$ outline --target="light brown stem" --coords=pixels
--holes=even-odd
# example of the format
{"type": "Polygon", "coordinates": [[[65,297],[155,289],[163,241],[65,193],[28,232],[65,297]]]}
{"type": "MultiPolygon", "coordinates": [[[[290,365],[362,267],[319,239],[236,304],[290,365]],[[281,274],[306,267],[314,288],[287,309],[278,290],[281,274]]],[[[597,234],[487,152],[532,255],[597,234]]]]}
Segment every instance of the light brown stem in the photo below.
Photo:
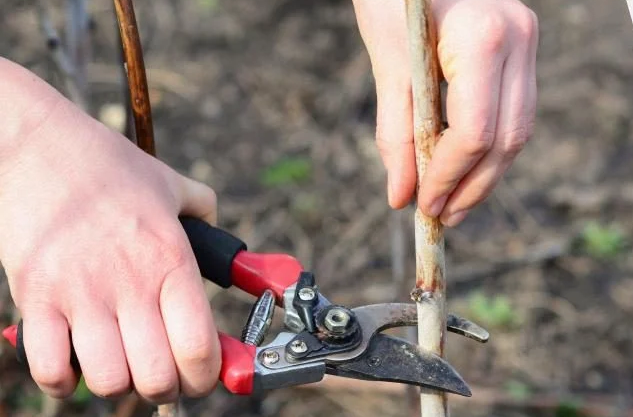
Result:
{"type": "MultiPolygon", "coordinates": [[[[414,140],[419,191],[419,184],[429,162],[441,128],[441,108],[436,34],[433,22],[430,0],[406,0],[407,21],[411,62],[414,123],[414,140]]],[[[443,229],[439,219],[425,216],[417,206],[415,216],[416,282],[412,295],[418,306],[418,342],[420,349],[442,355],[444,346],[446,323],[445,290],[445,269],[443,229]]],[[[427,389],[421,389],[420,400],[421,416],[426,417],[443,417],[448,415],[446,397],[443,392],[427,389]]]]}

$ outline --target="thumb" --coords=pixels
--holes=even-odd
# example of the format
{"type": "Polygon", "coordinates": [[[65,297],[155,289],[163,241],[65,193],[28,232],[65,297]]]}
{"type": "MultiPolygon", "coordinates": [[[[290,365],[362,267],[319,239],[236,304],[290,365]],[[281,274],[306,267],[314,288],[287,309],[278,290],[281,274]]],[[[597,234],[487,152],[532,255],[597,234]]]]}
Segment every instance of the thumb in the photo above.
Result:
{"type": "Polygon", "coordinates": [[[214,191],[208,186],[200,182],[184,177],[182,177],[182,189],[180,214],[186,215],[198,218],[203,220],[209,224],[213,225],[217,225],[217,197],[214,191]]]}

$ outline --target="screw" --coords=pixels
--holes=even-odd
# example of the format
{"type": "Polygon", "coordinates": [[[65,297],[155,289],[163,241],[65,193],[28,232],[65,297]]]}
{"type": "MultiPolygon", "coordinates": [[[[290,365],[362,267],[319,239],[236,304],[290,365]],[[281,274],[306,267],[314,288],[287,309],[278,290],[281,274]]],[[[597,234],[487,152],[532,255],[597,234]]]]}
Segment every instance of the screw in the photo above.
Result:
{"type": "Polygon", "coordinates": [[[337,308],[333,308],[328,311],[324,320],[325,327],[332,333],[341,334],[346,331],[351,318],[348,312],[343,309],[337,308]]]}
{"type": "Polygon", "coordinates": [[[305,353],[308,349],[308,347],[306,343],[302,340],[297,340],[293,341],[290,346],[290,350],[294,353],[301,354],[301,353],[305,353]]]}
{"type": "Polygon", "coordinates": [[[370,357],[367,362],[370,367],[376,367],[380,365],[381,363],[381,359],[378,357],[370,357]]]}
{"type": "Polygon", "coordinates": [[[271,365],[276,363],[279,361],[280,357],[279,353],[271,349],[270,349],[263,352],[262,357],[264,365],[271,365]]]}
{"type": "Polygon", "coordinates": [[[308,287],[304,287],[299,290],[299,298],[304,301],[310,301],[314,299],[316,295],[314,289],[308,287]]]}

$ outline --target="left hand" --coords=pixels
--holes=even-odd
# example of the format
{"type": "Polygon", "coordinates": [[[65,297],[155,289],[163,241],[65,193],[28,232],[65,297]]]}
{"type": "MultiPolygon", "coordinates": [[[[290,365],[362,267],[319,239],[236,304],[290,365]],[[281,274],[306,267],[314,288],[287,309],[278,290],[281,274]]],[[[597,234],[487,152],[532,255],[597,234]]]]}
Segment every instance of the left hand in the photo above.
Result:
{"type": "MultiPolygon", "coordinates": [[[[419,206],[426,215],[439,218],[445,226],[455,226],[465,218],[469,210],[486,198],[532,134],[536,107],[536,88],[535,65],[538,40],[538,22],[535,14],[518,0],[433,0],[432,7],[438,33],[438,57],[443,75],[448,82],[447,115],[449,126],[438,142],[420,184],[419,206]]],[[[369,53],[376,82],[377,98],[377,144],[388,175],[388,200],[392,208],[403,208],[414,196],[417,178],[414,152],[411,92],[411,77],[404,1],[353,0],[360,31],[369,53]]]]}

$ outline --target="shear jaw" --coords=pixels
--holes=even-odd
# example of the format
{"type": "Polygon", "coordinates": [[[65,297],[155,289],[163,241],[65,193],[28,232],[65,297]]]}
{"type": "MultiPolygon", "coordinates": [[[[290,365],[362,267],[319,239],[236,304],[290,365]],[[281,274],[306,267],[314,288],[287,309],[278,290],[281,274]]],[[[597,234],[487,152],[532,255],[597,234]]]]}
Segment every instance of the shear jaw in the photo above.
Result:
{"type": "MultiPolygon", "coordinates": [[[[300,357],[289,355],[289,347],[302,334],[307,335],[300,315],[293,308],[292,301],[295,297],[296,287],[290,287],[284,295],[285,323],[291,332],[282,332],[272,343],[257,350],[257,372],[256,385],[261,388],[268,388],[318,382],[327,374],[357,379],[402,383],[435,389],[468,397],[472,395],[468,385],[454,368],[442,358],[429,352],[421,352],[418,346],[404,340],[379,333],[389,328],[405,326],[415,326],[417,322],[417,306],[411,303],[385,303],[358,307],[351,310],[362,335],[359,342],[344,351],[324,353],[310,357],[300,357]]],[[[447,330],[482,342],[486,342],[489,337],[488,332],[470,321],[451,314],[447,318],[447,330]]],[[[318,300],[315,304],[315,310],[322,310],[331,306],[330,302],[317,292],[318,300]]]]}
{"type": "MultiPolygon", "coordinates": [[[[447,331],[455,333],[485,344],[489,338],[489,334],[484,328],[469,320],[450,313],[447,316],[447,331]]],[[[283,299],[284,311],[284,324],[287,329],[295,333],[299,333],[305,329],[305,327],[299,315],[292,305],[296,290],[296,285],[292,285],[285,290],[283,299]]],[[[415,304],[409,303],[393,303],[391,304],[375,304],[383,308],[390,305],[403,306],[401,313],[407,320],[406,324],[399,324],[394,327],[405,326],[417,326],[417,309],[415,304]]],[[[318,299],[317,310],[331,304],[321,293],[318,293],[318,299]]],[[[391,327],[387,323],[385,328],[391,327]]],[[[386,317],[388,323],[390,319],[386,317]]],[[[387,310],[392,311],[392,309],[387,310]]]]}

